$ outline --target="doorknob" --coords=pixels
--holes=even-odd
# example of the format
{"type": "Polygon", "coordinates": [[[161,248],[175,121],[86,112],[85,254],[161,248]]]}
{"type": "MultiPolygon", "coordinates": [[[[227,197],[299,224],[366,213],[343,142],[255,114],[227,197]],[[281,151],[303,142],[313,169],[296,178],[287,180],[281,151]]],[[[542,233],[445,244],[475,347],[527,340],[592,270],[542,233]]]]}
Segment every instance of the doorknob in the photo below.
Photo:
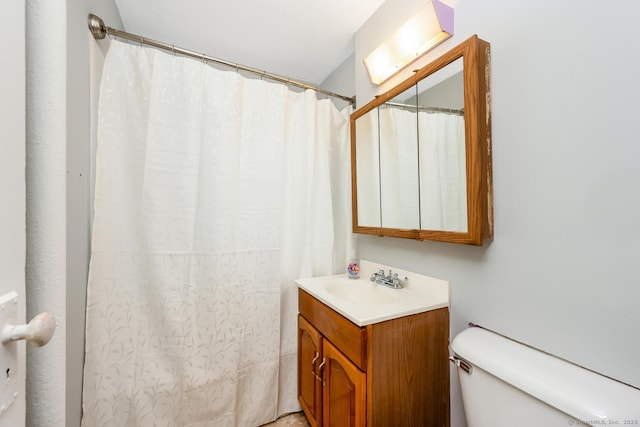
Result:
{"type": "Polygon", "coordinates": [[[16,325],[6,324],[0,333],[0,339],[3,344],[13,341],[24,340],[39,347],[48,343],[55,331],[56,321],[54,316],[47,312],[36,315],[27,325],[16,325]]]}
{"type": "MultiPolygon", "coordinates": [[[[36,316],[26,325],[15,325],[19,322],[18,309],[18,295],[15,290],[0,296],[0,343],[0,375],[2,379],[0,383],[0,418],[16,401],[25,397],[19,395],[21,389],[19,385],[24,379],[26,365],[24,349],[20,350],[18,344],[13,342],[19,340],[25,340],[39,346],[45,345],[51,338],[55,331],[56,323],[54,316],[49,313],[43,313],[36,316]]],[[[0,425],[4,425],[1,420],[0,425]]]]}

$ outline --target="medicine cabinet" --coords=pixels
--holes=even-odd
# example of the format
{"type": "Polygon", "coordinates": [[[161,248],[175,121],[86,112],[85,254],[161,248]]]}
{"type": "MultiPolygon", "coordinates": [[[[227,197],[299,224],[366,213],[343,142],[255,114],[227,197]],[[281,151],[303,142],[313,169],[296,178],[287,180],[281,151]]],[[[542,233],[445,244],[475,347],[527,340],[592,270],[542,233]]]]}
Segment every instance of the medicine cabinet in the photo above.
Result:
{"type": "Polygon", "coordinates": [[[422,68],[392,89],[378,96],[351,115],[352,203],[354,233],[479,245],[493,237],[491,147],[490,76],[490,44],[473,36],[422,68]]]}

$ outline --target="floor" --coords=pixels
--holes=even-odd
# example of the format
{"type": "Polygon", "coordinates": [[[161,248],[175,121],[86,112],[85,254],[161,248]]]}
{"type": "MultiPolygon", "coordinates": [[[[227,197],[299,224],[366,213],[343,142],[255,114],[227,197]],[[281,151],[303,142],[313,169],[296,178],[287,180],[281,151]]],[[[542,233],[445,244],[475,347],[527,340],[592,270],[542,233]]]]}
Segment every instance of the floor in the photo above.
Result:
{"type": "Polygon", "coordinates": [[[284,416],[271,423],[263,425],[262,427],[282,427],[286,426],[299,427],[309,427],[310,425],[305,416],[302,412],[298,412],[300,413],[295,413],[284,416]]]}

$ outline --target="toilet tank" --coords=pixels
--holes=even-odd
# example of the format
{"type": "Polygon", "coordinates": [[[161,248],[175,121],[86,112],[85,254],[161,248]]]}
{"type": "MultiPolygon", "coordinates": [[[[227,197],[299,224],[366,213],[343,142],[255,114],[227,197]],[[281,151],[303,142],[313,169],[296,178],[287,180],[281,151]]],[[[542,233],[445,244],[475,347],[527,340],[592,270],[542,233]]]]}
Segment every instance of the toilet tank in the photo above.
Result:
{"type": "Polygon", "coordinates": [[[544,427],[582,425],[599,425],[640,426],[640,390],[535,349],[480,327],[471,327],[456,336],[451,345],[454,355],[453,359],[458,366],[458,372],[466,420],[469,427],[487,427],[540,426],[544,427]]]}

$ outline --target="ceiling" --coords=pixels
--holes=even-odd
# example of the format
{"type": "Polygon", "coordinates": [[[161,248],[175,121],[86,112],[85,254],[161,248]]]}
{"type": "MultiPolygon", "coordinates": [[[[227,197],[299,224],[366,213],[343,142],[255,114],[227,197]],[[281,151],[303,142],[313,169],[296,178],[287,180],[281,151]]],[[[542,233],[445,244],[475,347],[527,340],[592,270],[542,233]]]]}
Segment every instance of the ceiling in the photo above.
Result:
{"type": "Polygon", "coordinates": [[[313,84],[318,85],[354,51],[354,34],[385,0],[378,0],[153,0],[116,0],[126,31],[214,57],[313,84]]]}

